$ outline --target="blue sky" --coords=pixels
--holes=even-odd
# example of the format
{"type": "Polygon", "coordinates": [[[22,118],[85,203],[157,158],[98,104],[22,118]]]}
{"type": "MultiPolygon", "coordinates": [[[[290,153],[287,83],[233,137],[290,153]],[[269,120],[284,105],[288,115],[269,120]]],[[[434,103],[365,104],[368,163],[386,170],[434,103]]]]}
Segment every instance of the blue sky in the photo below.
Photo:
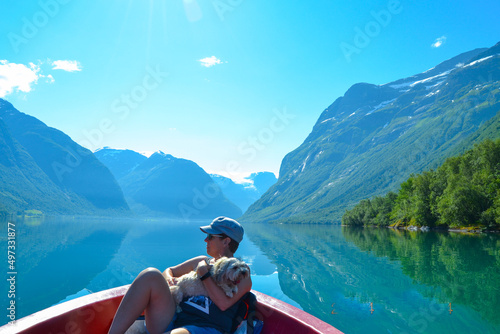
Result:
{"type": "Polygon", "coordinates": [[[460,53],[481,47],[490,47],[500,41],[500,1],[358,1],[186,0],[111,0],[107,1],[77,0],[8,1],[0,3],[0,97],[10,102],[18,109],[66,133],[74,140],[92,150],[102,147],[127,148],[142,152],[161,150],[177,157],[193,160],[207,171],[236,178],[258,171],[278,172],[282,158],[302,143],[325,108],[357,81],[381,84],[422,72],[460,53]]]}

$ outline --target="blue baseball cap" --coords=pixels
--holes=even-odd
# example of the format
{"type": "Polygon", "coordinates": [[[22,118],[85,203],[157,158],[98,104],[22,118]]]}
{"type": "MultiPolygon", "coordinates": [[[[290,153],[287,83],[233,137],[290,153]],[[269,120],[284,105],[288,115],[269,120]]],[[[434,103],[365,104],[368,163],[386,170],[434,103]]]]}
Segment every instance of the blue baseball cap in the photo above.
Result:
{"type": "Polygon", "coordinates": [[[206,226],[201,226],[200,228],[204,233],[217,235],[220,234],[224,234],[239,243],[243,240],[244,230],[240,223],[233,219],[221,216],[214,219],[210,225],[206,226]]]}

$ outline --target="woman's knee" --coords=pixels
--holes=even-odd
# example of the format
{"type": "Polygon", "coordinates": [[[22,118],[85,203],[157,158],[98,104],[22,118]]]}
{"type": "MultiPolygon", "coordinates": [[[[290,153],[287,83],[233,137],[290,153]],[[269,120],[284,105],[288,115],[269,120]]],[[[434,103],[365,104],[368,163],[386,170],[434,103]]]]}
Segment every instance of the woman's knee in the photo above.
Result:
{"type": "Polygon", "coordinates": [[[155,276],[159,275],[162,276],[162,272],[156,268],[152,267],[150,267],[145,269],[138,275],[151,275],[155,276]]]}
{"type": "Polygon", "coordinates": [[[137,276],[136,280],[140,280],[142,281],[146,280],[152,282],[158,282],[162,284],[164,283],[167,284],[162,272],[155,268],[150,267],[150,268],[145,269],[137,276]]]}

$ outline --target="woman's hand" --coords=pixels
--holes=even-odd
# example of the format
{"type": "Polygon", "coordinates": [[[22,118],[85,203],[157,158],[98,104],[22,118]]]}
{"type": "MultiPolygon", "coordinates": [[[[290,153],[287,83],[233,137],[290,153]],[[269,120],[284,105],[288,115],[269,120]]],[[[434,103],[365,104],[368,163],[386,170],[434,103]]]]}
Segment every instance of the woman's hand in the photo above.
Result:
{"type": "Polygon", "coordinates": [[[209,271],[211,266],[208,263],[207,265],[207,261],[203,260],[201,261],[199,261],[196,268],[197,275],[200,277],[204,275],[209,271]]]}
{"type": "Polygon", "coordinates": [[[168,285],[171,286],[175,286],[177,284],[178,280],[178,278],[174,277],[169,277],[167,280],[168,285]]]}
{"type": "Polygon", "coordinates": [[[178,278],[173,276],[170,268],[167,268],[162,274],[167,282],[167,283],[169,286],[173,286],[177,284],[178,278]]]}
{"type": "Polygon", "coordinates": [[[198,263],[202,260],[206,258],[206,256],[198,256],[178,265],[167,268],[163,273],[163,275],[168,283],[169,286],[176,285],[178,280],[181,276],[190,272],[196,270],[198,263]]]}

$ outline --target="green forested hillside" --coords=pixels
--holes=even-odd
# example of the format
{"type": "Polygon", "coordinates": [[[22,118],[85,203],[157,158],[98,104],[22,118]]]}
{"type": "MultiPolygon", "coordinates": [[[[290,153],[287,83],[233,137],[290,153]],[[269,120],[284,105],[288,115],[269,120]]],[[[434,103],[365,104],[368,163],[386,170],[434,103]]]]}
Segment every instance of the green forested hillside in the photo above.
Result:
{"type": "MultiPolygon", "coordinates": [[[[452,152],[452,156],[463,154],[464,152],[473,148],[475,144],[479,144],[487,139],[491,139],[494,140],[500,137],[500,111],[495,116],[481,125],[478,130],[461,142],[452,152]]],[[[437,167],[436,165],[432,167],[437,167]]]]}
{"type": "Polygon", "coordinates": [[[352,209],[347,211],[342,218],[342,222],[347,225],[380,225],[385,226],[393,224],[425,226],[433,227],[438,226],[456,227],[471,226],[479,226],[487,228],[500,226],[500,139],[493,141],[487,139],[462,155],[447,159],[443,165],[436,169],[413,175],[409,179],[402,183],[398,194],[390,192],[386,196],[363,200],[352,209]]]}

